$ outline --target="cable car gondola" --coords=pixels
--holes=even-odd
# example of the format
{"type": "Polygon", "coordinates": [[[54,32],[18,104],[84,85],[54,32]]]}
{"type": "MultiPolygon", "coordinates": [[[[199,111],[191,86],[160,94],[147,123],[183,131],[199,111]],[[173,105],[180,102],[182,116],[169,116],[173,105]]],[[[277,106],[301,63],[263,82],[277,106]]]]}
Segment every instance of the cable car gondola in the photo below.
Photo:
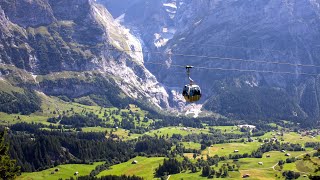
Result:
{"type": "Polygon", "coordinates": [[[190,78],[190,71],[193,66],[186,66],[187,74],[188,78],[190,82],[189,84],[185,85],[183,89],[183,93],[182,94],[187,102],[195,102],[199,100],[200,100],[201,96],[201,90],[199,86],[193,83],[195,82],[190,78]]]}

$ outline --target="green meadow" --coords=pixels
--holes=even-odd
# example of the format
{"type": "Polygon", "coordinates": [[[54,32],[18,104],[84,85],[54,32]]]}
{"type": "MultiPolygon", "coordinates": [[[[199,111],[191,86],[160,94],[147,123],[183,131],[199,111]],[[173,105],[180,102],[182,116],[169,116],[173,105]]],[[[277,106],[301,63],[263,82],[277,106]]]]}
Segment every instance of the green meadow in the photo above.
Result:
{"type": "Polygon", "coordinates": [[[259,147],[261,143],[257,142],[248,142],[244,143],[231,143],[219,144],[215,144],[210,147],[208,147],[208,155],[211,156],[217,155],[222,156],[227,156],[230,154],[242,154],[246,153],[250,154],[253,151],[259,148],[259,147]],[[233,151],[237,150],[240,152],[235,152],[233,151]]]}
{"type": "Polygon", "coordinates": [[[105,162],[97,162],[91,165],[81,164],[76,164],[60,165],[54,168],[52,168],[45,170],[37,172],[29,173],[22,173],[22,175],[17,177],[18,180],[44,180],[42,179],[51,180],[56,180],[60,178],[64,179],[72,177],[77,177],[73,174],[76,172],[80,173],[77,175],[80,176],[89,175],[92,170],[94,170],[97,165],[101,165],[105,162]],[[60,169],[56,173],[55,169],[60,169]]]}
{"type": "Polygon", "coordinates": [[[107,175],[136,175],[142,177],[147,180],[151,179],[155,179],[154,176],[155,169],[160,165],[158,164],[162,164],[163,162],[164,157],[154,157],[150,158],[144,157],[136,157],[124,163],[122,163],[117,165],[111,166],[109,170],[106,170],[100,173],[98,176],[99,177],[107,175]],[[132,164],[133,160],[137,160],[137,164],[132,164]]]}
{"type": "Polygon", "coordinates": [[[183,136],[185,136],[191,134],[198,134],[202,133],[207,134],[209,133],[209,130],[207,129],[188,128],[182,127],[164,127],[166,128],[161,128],[156,130],[152,130],[144,134],[147,134],[145,135],[156,136],[154,135],[161,136],[165,135],[164,136],[168,135],[170,137],[174,134],[179,134],[183,136]]]}

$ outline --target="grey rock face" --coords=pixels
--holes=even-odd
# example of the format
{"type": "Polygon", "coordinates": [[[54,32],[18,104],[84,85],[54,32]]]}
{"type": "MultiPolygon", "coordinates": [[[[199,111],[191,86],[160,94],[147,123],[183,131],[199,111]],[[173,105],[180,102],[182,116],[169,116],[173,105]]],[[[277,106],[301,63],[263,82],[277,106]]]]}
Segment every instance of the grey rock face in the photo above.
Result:
{"type": "Polygon", "coordinates": [[[5,10],[7,16],[9,16],[11,21],[14,23],[18,24],[23,27],[33,26],[46,25],[52,23],[55,19],[51,8],[47,1],[48,0],[19,0],[7,1],[5,0],[0,2],[0,6],[5,10]]]}
{"type": "MultiPolygon", "coordinates": [[[[70,1],[60,0],[38,0],[24,1],[0,1],[4,11],[0,11],[0,32],[4,32],[0,40],[3,50],[1,54],[1,62],[14,65],[19,68],[27,70],[31,73],[43,75],[63,71],[97,71],[107,77],[112,77],[115,82],[114,86],[119,86],[126,95],[135,99],[146,99],[156,106],[161,107],[168,107],[168,96],[162,86],[158,83],[156,78],[143,66],[143,54],[126,52],[130,48],[138,50],[142,48],[139,40],[132,36],[130,32],[117,23],[105,8],[90,0],[74,0],[70,1]],[[16,35],[11,37],[10,33],[16,35]]],[[[67,95],[72,94],[73,91],[65,90],[67,95]]],[[[59,88],[57,92],[62,93],[64,88],[59,88]]],[[[89,87],[86,91],[92,91],[89,87]]]]}

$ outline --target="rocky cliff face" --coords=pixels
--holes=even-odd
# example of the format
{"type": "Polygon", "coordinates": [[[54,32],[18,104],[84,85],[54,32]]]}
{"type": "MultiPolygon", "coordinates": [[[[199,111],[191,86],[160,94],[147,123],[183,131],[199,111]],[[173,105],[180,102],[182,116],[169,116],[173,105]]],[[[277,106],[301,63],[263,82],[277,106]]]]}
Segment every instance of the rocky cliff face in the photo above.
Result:
{"type": "MultiPolygon", "coordinates": [[[[320,46],[320,2],[316,0],[291,1],[287,0],[254,0],[250,1],[228,0],[126,0],[119,1],[111,0],[69,0],[29,0],[11,1],[5,0],[0,2],[0,62],[5,69],[12,65],[27,72],[29,76],[34,78],[34,84],[27,86],[51,95],[66,96],[70,98],[88,97],[96,99],[110,98],[107,104],[115,105],[121,102],[121,97],[127,96],[133,99],[146,100],[157,107],[168,108],[173,107],[189,113],[197,107],[194,113],[198,113],[200,108],[236,118],[272,119],[315,120],[320,116],[319,79],[317,75],[302,75],[300,73],[317,74],[319,70],[320,46]],[[173,66],[190,64],[207,69],[193,69],[192,78],[202,87],[203,97],[197,106],[191,107],[186,105],[181,94],[181,88],[187,81],[184,69],[173,66]],[[254,70],[250,72],[220,70],[227,69],[254,70]],[[289,74],[273,73],[264,73],[260,71],[289,72],[289,74]],[[113,102],[108,95],[111,91],[117,98],[113,102]],[[162,66],[152,64],[154,62],[166,64],[162,66]],[[182,53],[196,56],[181,56],[182,53]],[[172,52],[173,56],[168,56],[167,52],[172,52]],[[300,66],[306,63],[310,66],[300,66]],[[70,88],[77,89],[73,92],[70,88]],[[287,64],[272,63],[279,62],[287,64]],[[220,68],[215,70],[209,68],[220,68]]],[[[0,75],[1,81],[11,82],[10,73],[0,75]]]]}
{"type": "MultiPolygon", "coordinates": [[[[141,50],[141,45],[138,39],[131,35],[130,31],[124,28],[114,20],[107,10],[102,6],[90,0],[74,0],[70,1],[58,0],[23,0],[19,1],[0,1],[0,11],[1,55],[0,62],[8,65],[12,65],[25,70],[34,75],[48,75],[55,73],[65,71],[64,76],[58,81],[63,81],[64,78],[68,78],[72,72],[94,72],[100,76],[102,75],[106,81],[115,83],[113,85],[120,88],[122,92],[116,92],[115,96],[123,94],[131,98],[139,100],[146,99],[151,103],[159,107],[168,107],[168,96],[164,89],[154,76],[143,66],[143,54],[138,50],[141,50]],[[137,51],[136,53],[128,51],[134,49],[137,51]]],[[[70,95],[63,93],[63,87],[59,87],[59,83],[55,84],[40,83],[38,89],[54,95],[70,95]]],[[[78,96],[88,95],[95,92],[91,91],[78,94],[78,96]]],[[[90,88],[100,88],[95,85],[90,88]]],[[[84,88],[89,86],[81,86],[84,88]]]]}
{"type": "MultiPolygon", "coordinates": [[[[146,50],[153,51],[172,52],[178,54],[187,54],[205,56],[213,56],[218,58],[209,58],[178,56],[169,57],[149,54],[145,60],[180,65],[190,64],[201,67],[266,71],[289,72],[294,74],[263,73],[259,72],[244,73],[246,72],[199,69],[193,70],[193,78],[201,85],[204,95],[202,103],[206,109],[231,116],[242,117],[268,118],[315,119],[319,117],[319,79],[317,75],[312,76],[302,75],[298,73],[318,74],[319,68],[312,65],[319,65],[320,50],[319,46],[320,38],[320,1],[316,0],[291,1],[285,0],[268,0],[264,1],[256,0],[249,1],[229,0],[172,0],[150,1],[135,1],[122,7],[120,2],[100,0],[116,16],[122,15],[124,25],[135,30],[144,42],[146,50]],[[245,60],[267,61],[266,63],[249,62],[245,60]],[[279,62],[291,64],[281,65],[267,62],[279,62]],[[281,111],[278,107],[286,106],[286,110],[281,111]],[[312,66],[301,66],[292,64],[308,64],[312,66]],[[224,59],[226,58],[234,58],[238,60],[224,59]],[[272,98],[276,94],[277,99],[272,98]],[[261,99],[264,95],[267,99],[261,99]]],[[[173,100],[172,105],[176,106],[181,102],[177,92],[186,80],[183,73],[183,69],[172,67],[162,67],[151,65],[147,67],[165,85],[173,100]]]]}

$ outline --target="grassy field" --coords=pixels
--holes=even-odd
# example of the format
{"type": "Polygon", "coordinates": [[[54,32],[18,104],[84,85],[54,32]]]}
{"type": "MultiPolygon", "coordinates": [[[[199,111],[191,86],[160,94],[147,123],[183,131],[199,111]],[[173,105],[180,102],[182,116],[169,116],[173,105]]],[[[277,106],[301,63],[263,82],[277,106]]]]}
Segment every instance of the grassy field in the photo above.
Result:
{"type": "MultiPolygon", "coordinates": [[[[247,158],[239,159],[240,168],[241,170],[250,169],[257,169],[266,168],[270,168],[279,162],[279,160],[284,160],[288,158],[284,153],[277,151],[273,151],[265,153],[264,154],[262,158],[247,158]],[[262,162],[263,164],[264,165],[259,165],[258,162],[262,162]],[[267,154],[271,156],[268,159],[266,156],[267,154]]],[[[306,153],[304,152],[293,152],[287,151],[289,152],[286,152],[291,154],[291,157],[295,157],[301,154],[306,153]]]]}
{"type": "Polygon", "coordinates": [[[237,126],[209,126],[212,128],[221,130],[222,133],[228,133],[239,134],[243,134],[237,126]]]}
{"type": "MultiPolygon", "coordinates": [[[[20,122],[35,123],[41,123],[47,125],[57,125],[59,124],[54,124],[47,122],[47,119],[53,117],[57,117],[60,115],[67,116],[71,116],[74,114],[83,114],[87,112],[94,113],[100,118],[105,120],[107,115],[109,118],[105,123],[113,125],[116,118],[120,123],[122,120],[122,113],[129,113],[129,116],[134,117],[134,122],[138,125],[138,116],[140,121],[139,126],[147,127],[153,120],[150,119],[148,122],[142,122],[146,114],[147,113],[134,105],[130,105],[127,109],[107,108],[103,108],[99,106],[89,106],[73,102],[67,102],[60,99],[56,97],[47,96],[42,93],[38,92],[37,94],[41,99],[41,110],[36,112],[29,115],[11,114],[0,112],[0,118],[1,116],[0,124],[6,125],[13,124],[20,122]],[[118,110],[118,114],[114,113],[118,110]]],[[[98,127],[91,127],[82,129],[86,132],[94,131],[92,132],[102,132],[106,130],[106,128],[98,127]]]]}
{"type": "Polygon", "coordinates": [[[143,177],[145,179],[154,179],[154,174],[155,170],[159,165],[163,163],[163,157],[154,157],[150,158],[144,157],[137,157],[132,159],[127,162],[112,166],[110,170],[107,170],[102,172],[97,176],[99,177],[107,175],[124,175],[122,174],[129,175],[135,175],[143,177]],[[138,162],[137,164],[133,164],[131,163],[135,160],[139,161],[138,162]]]}
{"type": "Polygon", "coordinates": [[[59,165],[59,166],[38,172],[28,173],[24,173],[16,179],[21,180],[44,180],[42,179],[51,180],[56,180],[60,178],[67,179],[65,178],[76,177],[74,174],[75,172],[79,172],[79,176],[88,175],[89,175],[92,170],[95,169],[96,166],[105,163],[103,162],[97,162],[92,165],[78,164],[59,165]],[[54,169],[59,168],[59,171],[57,172],[54,171],[56,170],[54,169]],[[51,172],[54,172],[54,174],[51,174],[51,172]]]}
{"type": "Polygon", "coordinates": [[[201,144],[200,143],[188,142],[182,142],[182,143],[185,147],[185,148],[189,149],[193,149],[200,150],[201,148],[201,144]]]}
{"type": "Polygon", "coordinates": [[[298,143],[303,144],[305,142],[319,142],[319,138],[320,136],[317,136],[317,138],[312,138],[308,136],[301,136],[300,134],[293,132],[289,132],[291,133],[284,133],[284,137],[283,135],[284,141],[294,143],[298,143]]]}
{"type": "Polygon", "coordinates": [[[252,180],[272,180],[276,179],[275,176],[276,173],[270,168],[271,169],[254,169],[240,170],[241,177],[246,174],[248,174],[251,176],[248,178],[245,179],[252,180]]]}
{"type": "Polygon", "coordinates": [[[288,163],[284,164],[283,169],[284,170],[291,170],[299,172],[308,173],[313,173],[317,167],[318,166],[313,163],[313,162],[317,162],[313,160],[312,161],[308,160],[299,160],[293,163],[288,163]]]}
{"type": "Polygon", "coordinates": [[[179,134],[183,136],[185,136],[189,134],[197,134],[204,133],[208,134],[210,130],[206,129],[189,128],[179,127],[164,127],[166,128],[161,128],[156,130],[152,130],[144,134],[147,134],[145,135],[155,136],[155,133],[158,136],[162,136],[162,135],[166,136],[168,134],[169,138],[170,137],[174,134],[179,134]]]}
{"type": "MultiPolygon", "coordinates": [[[[219,162],[219,167],[212,166],[216,170],[224,164],[236,165],[239,164],[240,168],[239,172],[235,171],[236,172],[229,172],[229,177],[224,179],[240,179],[244,174],[248,174],[251,176],[245,179],[256,179],[263,180],[284,179],[277,170],[273,169],[277,164],[279,160],[285,160],[287,157],[282,152],[274,151],[264,153],[263,158],[243,158],[236,162],[232,160],[228,160],[219,162]],[[263,163],[262,165],[259,165],[259,161],[263,163]],[[266,155],[271,155],[268,159],[266,155]],[[276,176],[281,177],[276,179],[276,176]]],[[[284,170],[293,170],[298,172],[306,169],[311,172],[315,166],[309,162],[304,162],[302,166],[298,160],[297,163],[289,163],[284,165],[284,170]]],[[[196,179],[208,179],[201,176],[201,171],[196,173],[184,172],[179,174],[171,175],[169,180],[178,180],[182,179],[186,180],[191,179],[189,180],[196,179]]],[[[291,157],[297,157],[308,152],[287,152],[291,154],[291,157]]],[[[318,158],[312,158],[313,161],[317,162],[318,158]]],[[[300,179],[307,179],[301,176],[300,179]]],[[[218,179],[217,177],[213,179],[218,179]]]]}
{"type": "Polygon", "coordinates": [[[239,154],[250,153],[255,150],[258,149],[261,143],[257,142],[253,142],[249,143],[236,143],[218,144],[212,145],[212,146],[208,148],[209,157],[210,156],[218,155],[221,156],[227,156],[230,154],[239,154]],[[239,151],[238,153],[234,153],[234,150],[238,150],[239,151]]]}
{"type": "MultiPolygon", "coordinates": [[[[201,180],[205,180],[209,179],[206,177],[202,177],[201,175],[201,171],[196,173],[192,173],[188,171],[186,172],[185,172],[177,174],[171,175],[169,179],[172,180],[182,180],[180,179],[187,180],[193,180],[197,179],[201,180]]],[[[227,180],[234,179],[240,179],[240,173],[238,172],[229,172],[229,177],[227,178],[216,178],[216,177],[213,179],[223,179],[227,180]]]]}
{"type": "Polygon", "coordinates": [[[272,136],[274,136],[278,138],[279,140],[283,139],[284,142],[297,143],[301,144],[302,145],[306,142],[319,142],[320,140],[320,135],[317,136],[313,138],[309,136],[302,136],[299,134],[295,132],[284,133],[283,136],[278,136],[276,132],[269,132],[267,133],[266,133],[262,136],[257,137],[263,139],[274,137],[272,136]]]}

